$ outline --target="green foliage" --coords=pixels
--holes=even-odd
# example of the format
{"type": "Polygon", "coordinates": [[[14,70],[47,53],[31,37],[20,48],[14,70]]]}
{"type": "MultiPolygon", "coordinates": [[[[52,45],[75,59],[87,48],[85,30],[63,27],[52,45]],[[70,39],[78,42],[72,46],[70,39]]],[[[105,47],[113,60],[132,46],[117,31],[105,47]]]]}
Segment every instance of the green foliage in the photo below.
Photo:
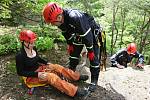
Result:
{"type": "Polygon", "coordinates": [[[110,37],[107,32],[106,35],[106,43],[107,53],[110,53],[111,49],[111,44],[110,46],[111,42],[110,37]]]}
{"type": "MultiPolygon", "coordinates": [[[[21,45],[20,41],[18,40],[18,36],[20,31],[18,30],[17,29],[16,34],[9,34],[1,35],[0,38],[0,55],[4,55],[12,53],[15,53],[20,49],[21,45]]],[[[50,38],[47,34],[47,36],[39,36],[36,42],[36,46],[38,51],[42,51],[52,49],[54,46],[54,40],[55,38],[51,36],[50,38]]],[[[57,38],[61,41],[63,41],[63,39],[62,35],[58,35],[57,38]]]]}
{"type": "MultiPolygon", "coordinates": [[[[45,25],[43,21],[42,14],[42,10],[44,6],[45,5],[49,2],[56,2],[61,6],[64,8],[78,9],[82,11],[87,12],[93,16],[94,16],[97,22],[101,24],[106,32],[107,36],[107,51],[111,51],[111,39],[112,31],[113,9],[114,9],[116,14],[114,22],[115,24],[114,34],[114,38],[113,42],[117,42],[112,50],[116,51],[122,47],[126,47],[127,44],[131,42],[136,42],[134,43],[139,44],[143,43],[142,39],[144,38],[146,31],[146,27],[145,30],[141,31],[143,26],[148,22],[150,14],[150,0],[1,0],[0,3],[2,6],[0,12],[0,18],[4,18],[7,20],[1,20],[4,21],[8,20],[6,21],[12,22],[12,18],[14,23],[18,23],[22,25],[26,28],[32,30],[32,31],[37,33],[40,39],[42,37],[43,39],[48,38],[52,39],[53,40],[46,39],[46,41],[49,45],[45,44],[43,40],[41,39],[38,40],[38,46],[39,50],[42,50],[49,49],[50,41],[57,42],[64,42],[65,40],[58,29],[57,28],[50,25],[45,25]],[[37,21],[35,24],[34,21],[28,20],[28,18],[37,21]],[[115,41],[115,39],[117,35],[117,39],[115,41]],[[123,20],[124,22],[124,28],[123,25],[123,20]],[[123,32],[123,38],[122,35],[122,30],[123,32]],[[118,32],[118,37],[117,34],[117,30],[118,32]],[[122,40],[121,42],[121,38],[122,36],[122,40]]],[[[13,43],[8,42],[8,43],[13,46],[7,46],[4,44],[0,43],[0,54],[2,53],[6,54],[7,51],[14,51],[14,48],[19,47],[19,46],[18,42],[11,42],[13,43]]],[[[143,52],[146,56],[150,54],[149,49],[150,49],[149,45],[144,45],[143,52]]],[[[149,44],[150,39],[150,35],[148,35],[146,39],[146,44],[149,44]]],[[[14,40],[16,39],[12,40],[10,41],[15,41],[18,39],[14,40]]],[[[138,45],[138,48],[142,47],[138,45]]],[[[4,42],[7,43],[6,39],[4,42]]],[[[19,32],[20,31],[16,32],[18,34],[19,32]]]]}
{"type": "Polygon", "coordinates": [[[18,42],[17,37],[11,34],[4,34],[6,35],[2,35],[0,38],[0,55],[6,54],[9,53],[13,53],[17,51],[19,47],[20,46],[18,42]]]}
{"type": "Polygon", "coordinates": [[[38,51],[42,51],[50,49],[52,49],[53,46],[54,48],[54,44],[53,41],[55,40],[49,37],[39,37],[36,43],[36,46],[38,51]]]}
{"type": "Polygon", "coordinates": [[[15,60],[12,60],[12,61],[8,63],[6,68],[7,70],[8,71],[14,74],[15,72],[16,74],[16,65],[15,60]]]}
{"type": "Polygon", "coordinates": [[[60,35],[59,33],[55,39],[55,42],[65,42],[66,41],[63,35],[60,33],[60,35]]]}
{"type": "Polygon", "coordinates": [[[5,46],[1,44],[0,45],[0,55],[5,54],[5,46]]]}
{"type": "Polygon", "coordinates": [[[64,42],[65,40],[61,33],[60,29],[59,31],[57,27],[52,26],[44,24],[43,28],[42,29],[39,25],[35,26],[28,25],[27,24],[26,29],[30,29],[31,30],[37,34],[38,34],[39,37],[47,37],[54,38],[54,41],[57,42],[64,42]]]}

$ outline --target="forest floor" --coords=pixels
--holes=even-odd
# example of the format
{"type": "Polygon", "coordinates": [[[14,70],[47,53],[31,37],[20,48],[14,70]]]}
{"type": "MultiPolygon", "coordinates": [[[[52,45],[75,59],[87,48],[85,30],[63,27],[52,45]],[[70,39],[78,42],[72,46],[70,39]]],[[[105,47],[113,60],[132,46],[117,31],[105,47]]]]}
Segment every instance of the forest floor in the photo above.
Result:
{"type": "MultiPolygon", "coordinates": [[[[134,68],[130,67],[123,69],[119,69],[110,67],[110,64],[108,60],[107,63],[107,71],[101,72],[100,73],[98,85],[96,91],[90,94],[86,99],[87,100],[150,100],[150,66],[146,65],[143,70],[138,70],[134,68]]],[[[78,98],[76,97],[72,98],[62,93],[50,86],[48,87],[39,87],[35,89],[33,95],[31,95],[27,94],[27,88],[23,85],[15,71],[15,55],[9,55],[1,57],[0,58],[0,100],[83,100],[86,98],[78,98]]],[[[52,50],[45,53],[41,53],[43,58],[48,58],[48,60],[52,63],[56,63],[65,66],[68,60],[68,56],[65,49],[65,47],[63,44],[58,46],[59,49],[52,49],[52,50]]],[[[86,87],[90,84],[90,79],[85,82],[79,83],[72,83],[79,86],[80,87],[86,87]]],[[[79,71],[83,74],[86,74],[90,76],[90,72],[88,67],[84,67],[79,71]]],[[[80,69],[81,69],[79,65],[78,67],[80,69]]]]}

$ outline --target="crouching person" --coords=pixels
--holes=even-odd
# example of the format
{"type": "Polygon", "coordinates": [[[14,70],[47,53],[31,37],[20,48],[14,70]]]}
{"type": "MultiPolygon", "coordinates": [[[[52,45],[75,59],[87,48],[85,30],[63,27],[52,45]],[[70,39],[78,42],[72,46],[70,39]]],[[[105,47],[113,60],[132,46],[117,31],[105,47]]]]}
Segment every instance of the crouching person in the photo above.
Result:
{"type": "Polygon", "coordinates": [[[136,66],[138,68],[142,68],[143,69],[144,60],[144,56],[142,54],[138,53],[135,43],[131,43],[126,47],[128,48],[124,48],[120,50],[110,58],[112,65],[112,67],[116,67],[121,69],[126,68],[127,68],[127,64],[131,62],[133,58],[138,58],[138,60],[136,66]]]}
{"type": "Polygon", "coordinates": [[[60,78],[60,75],[68,79],[68,80],[77,81],[81,81],[79,80],[86,81],[88,78],[89,77],[85,75],[81,75],[77,72],[75,72],[62,66],[57,64],[53,64],[49,63],[43,59],[39,57],[38,52],[37,52],[35,47],[34,44],[37,38],[36,34],[33,32],[29,30],[24,30],[20,32],[19,38],[22,44],[22,47],[16,56],[16,65],[17,73],[18,75],[23,77],[25,83],[29,88],[34,87],[47,85],[48,84],[56,88],[60,91],[72,97],[77,96],[83,96],[87,94],[87,90],[79,88],[79,87],[72,84],[60,78]]]}

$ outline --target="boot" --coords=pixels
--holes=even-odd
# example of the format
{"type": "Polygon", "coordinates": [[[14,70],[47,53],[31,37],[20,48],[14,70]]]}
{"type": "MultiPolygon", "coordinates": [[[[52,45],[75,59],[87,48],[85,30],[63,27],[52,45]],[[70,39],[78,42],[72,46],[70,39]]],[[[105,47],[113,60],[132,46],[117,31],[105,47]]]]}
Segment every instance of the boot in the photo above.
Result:
{"type": "Polygon", "coordinates": [[[91,83],[97,85],[98,80],[98,76],[100,75],[91,75],[91,83]]]}
{"type": "Polygon", "coordinates": [[[87,95],[88,91],[87,89],[83,89],[78,87],[76,94],[73,96],[82,97],[84,96],[87,95]]]}
{"type": "Polygon", "coordinates": [[[90,90],[88,91],[94,92],[96,90],[98,79],[98,75],[93,76],[95,75],[91,75],[91,83],[88,88],[90,90]]]}
{"type": "Polygon", "coordinates": [[[80,77],[78,81],[85,81],[89,79],[89,76],[87,75],[80,75],[80,77]]]}
{"type": "Polygon", "coordinates": [[[96,90],[97,86],[96,84],[91,83],[88,88],[89,91],[94,92],[96,90]]]}

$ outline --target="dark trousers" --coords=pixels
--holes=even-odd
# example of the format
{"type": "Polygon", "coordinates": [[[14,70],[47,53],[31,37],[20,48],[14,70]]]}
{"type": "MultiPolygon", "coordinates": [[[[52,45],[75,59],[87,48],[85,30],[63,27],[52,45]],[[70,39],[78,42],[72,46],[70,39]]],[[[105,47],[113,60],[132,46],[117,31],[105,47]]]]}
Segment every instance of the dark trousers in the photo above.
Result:
{"type": "MultiPolygon", "coordinates": [[[[93,44],[94,55],[95,53],[94,60],[92,61],[90,61],[90,65],[91,79],[93,77],[97,77],[97,80],[99,75],[100,69],[99,65],[100,63],[100,49],[98,45],[96,43],[94,46],[93,44]]],[[[80,54],[83,48],[83,45],[73,45],[74,47],[74,52],[70,54],[70,59],[69,57],[70,62],[69,67],[70,69],[75,70],[78,64],[79,64],[79,60],[80,54]]]]}

